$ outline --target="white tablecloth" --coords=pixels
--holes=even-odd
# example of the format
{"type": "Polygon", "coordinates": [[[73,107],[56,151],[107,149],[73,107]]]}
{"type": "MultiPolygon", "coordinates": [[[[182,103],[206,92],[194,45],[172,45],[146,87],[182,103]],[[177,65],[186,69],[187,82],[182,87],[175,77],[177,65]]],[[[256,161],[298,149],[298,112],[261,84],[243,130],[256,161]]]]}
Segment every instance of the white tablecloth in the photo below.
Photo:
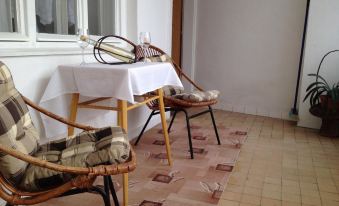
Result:
{"type": "MultiPolygon", "coordinates": [[[[140,95],[157,89],[166,85],[183,86],[171,63],[142,63],[115,65],[109,65],[94,63],[93,64],[77,65],[65,65],[59,66],[52,76],[44,93],[40,102],[40,105],[48,110],[64,117],[68,117],[71,93],[80,93],[82,101],[100,97],[114,97],[117,99],[126,100],[131,103],[135,103],[134,95],[140,95]]],[[[93,126],[100,127],[109,125],[115,121],[115,115],[110,111],[83,109],[78,110],[77,122],[85,123],[89,123],[93,126]]],[[[45,129],[46,137],[51,138],[66,134],[67,126],[57,122],[43,115],[42,119],[45,129]]],[[[105,105],[114,106],[115,102],[109,100],[102,103],[101,105],[105,105]]]]}

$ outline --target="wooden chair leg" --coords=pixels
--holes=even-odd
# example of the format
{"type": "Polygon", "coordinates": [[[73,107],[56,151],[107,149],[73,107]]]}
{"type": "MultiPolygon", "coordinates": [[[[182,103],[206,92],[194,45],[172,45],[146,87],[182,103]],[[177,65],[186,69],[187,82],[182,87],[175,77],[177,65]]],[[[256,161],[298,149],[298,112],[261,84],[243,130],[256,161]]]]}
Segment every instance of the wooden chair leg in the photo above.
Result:
{"type": "MultiPolygon", "coordinates": [[[[125,130],[126,133],[128,130],[127,107],[127,101],[123,100],[118,100],[118,105],[119,109],[118,114],[119,119],[118,120],[119,126],[125,130]]],[[[128,173],[124,173],[123,176],[123,204],[124,206],[128,206],[128,173]]]]}
{"type": "Polygon", "coordinates": [[[128,206],[128,184],[129,186],[128,181],[128,173],[124,173],[123,176],[123,204],[124,206],[128,206]]]}
{"type": "MultiPolygon", "coordinates": [[[[72,98],[70,108],[69,121],[73,123],[76,121],[77,112],[77,108],[79,100],[79,93],[74,93],[72,96],[72,98]]],[[[74,134],[74,127],[70,126],[68,126],[68,136],[70,136],[74,134]]]]}
{"type": "Polygon", "coordinates": [[[168,161],[169,166],[172,166],[172,162],[171,151],[169,138],[167,130],[167,125],[165,111],[163,96],[163,91],[161,87],[160,89],[156,90],[158,91],[159,99],[159,110],[161,117],[162,126],[163,132],[166,148],[167,155],[168,161]]]}

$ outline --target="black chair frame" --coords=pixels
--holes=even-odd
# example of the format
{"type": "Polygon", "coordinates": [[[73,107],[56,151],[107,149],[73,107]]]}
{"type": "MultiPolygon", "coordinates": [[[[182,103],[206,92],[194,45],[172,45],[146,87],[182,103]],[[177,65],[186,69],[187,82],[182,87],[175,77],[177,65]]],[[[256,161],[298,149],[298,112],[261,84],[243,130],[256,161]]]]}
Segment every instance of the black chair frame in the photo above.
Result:
{"type": "MultiPolygon", "coordinates": [[[[194,152],[192,142],[192,138],[190,124],[190,119],[200,116],[207,113],[210,113],[214,129],[218,144],[219,145],[221,144],[214,116],[212,107],[208,105],[208,109],[198,113],[189,116],[187,109],[183,108],[173,107],[166,107],[165,110],[166,112],[170,111],[174,113],[172,117],[168,128],[168,133],[170,133],[171,128],[173,124],[175,118],[178,112],[183,112],[185,115],[187,129],[188,135],[190,154],[191,159],[194,159],[194,152]]],[[[159,110],[152,110],[151,114],[150,114],[137,139],[134,144],[136,146],[139,142],[152,117],[160,113],[159,110]]]]}

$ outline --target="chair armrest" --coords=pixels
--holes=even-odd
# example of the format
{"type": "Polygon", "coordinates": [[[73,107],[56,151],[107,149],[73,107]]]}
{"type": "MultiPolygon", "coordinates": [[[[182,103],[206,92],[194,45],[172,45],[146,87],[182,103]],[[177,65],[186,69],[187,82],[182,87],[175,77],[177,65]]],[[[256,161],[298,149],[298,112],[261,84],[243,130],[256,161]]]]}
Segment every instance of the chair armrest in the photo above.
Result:
{"type": "Polygon", "coordinates": [[[197,89],[200,91],[205,91],[199,86],[191,79],[183,72],[182,68],[173,61],[172,62],[176,70],[179,74],[179,76],[182,76],[191,84],[197,89]]]}
{"type": "Polygon", "coordinates": [[[25,162],[38,166],[56,171],[66,173],[70,173],[80,175],[91,175],[95,176],[110,175],[125,173],[132,171],[136,168],[136,156],[131,146],[130,157],[128,162],[123,163],[119,164],[105,165],[100,165],[93,167],[73,167],[61,165],[53,163],[43,160],[37,158],[23,153],[16,150],[0,144],[0,152],[2,152],[10,155],[25,162]]]}
{"type": "Polygon", "coordinates": [[[95,130],[98,129],[90,126],[84,125],[77,123],[73,123],[66,119],[60,116],[48,111],[45,109],[39,106],[27,98],[22,95],[22,97],[26,104],[38,111],[60,122],[68,125],[74,127],[87,131],[91,130],[95,130]]]}

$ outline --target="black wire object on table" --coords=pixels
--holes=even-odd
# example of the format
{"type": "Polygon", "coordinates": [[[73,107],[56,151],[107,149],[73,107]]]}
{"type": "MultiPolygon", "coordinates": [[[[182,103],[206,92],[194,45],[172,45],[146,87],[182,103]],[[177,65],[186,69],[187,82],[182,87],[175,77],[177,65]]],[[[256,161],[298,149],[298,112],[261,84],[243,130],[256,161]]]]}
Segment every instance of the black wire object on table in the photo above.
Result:
{"type": "MultiPolygon", "coordinates": [[[[106,54],[107,53],[100,48],[101,44],[106,42],[110,42],[111,41],[106,41],[110,38],[116,38],[121,40],[125,42],[133,48],[131,51],[131,52],[135,53],[136,49],[136,47],[134,43],[120,36],[112,35],[106,35],[108,36],[104,36],[99,39],[98,39],[97,43],[93,48],[93,53],[95,58],[99,63],[113,65],[125,64],[129,64],[137,62],[136,56],[133,62],[110,62],[105,59],[102,54],[106,54]]],[[[115,55],[123,57],[122,55],[115,53],[115,55]]]]}

